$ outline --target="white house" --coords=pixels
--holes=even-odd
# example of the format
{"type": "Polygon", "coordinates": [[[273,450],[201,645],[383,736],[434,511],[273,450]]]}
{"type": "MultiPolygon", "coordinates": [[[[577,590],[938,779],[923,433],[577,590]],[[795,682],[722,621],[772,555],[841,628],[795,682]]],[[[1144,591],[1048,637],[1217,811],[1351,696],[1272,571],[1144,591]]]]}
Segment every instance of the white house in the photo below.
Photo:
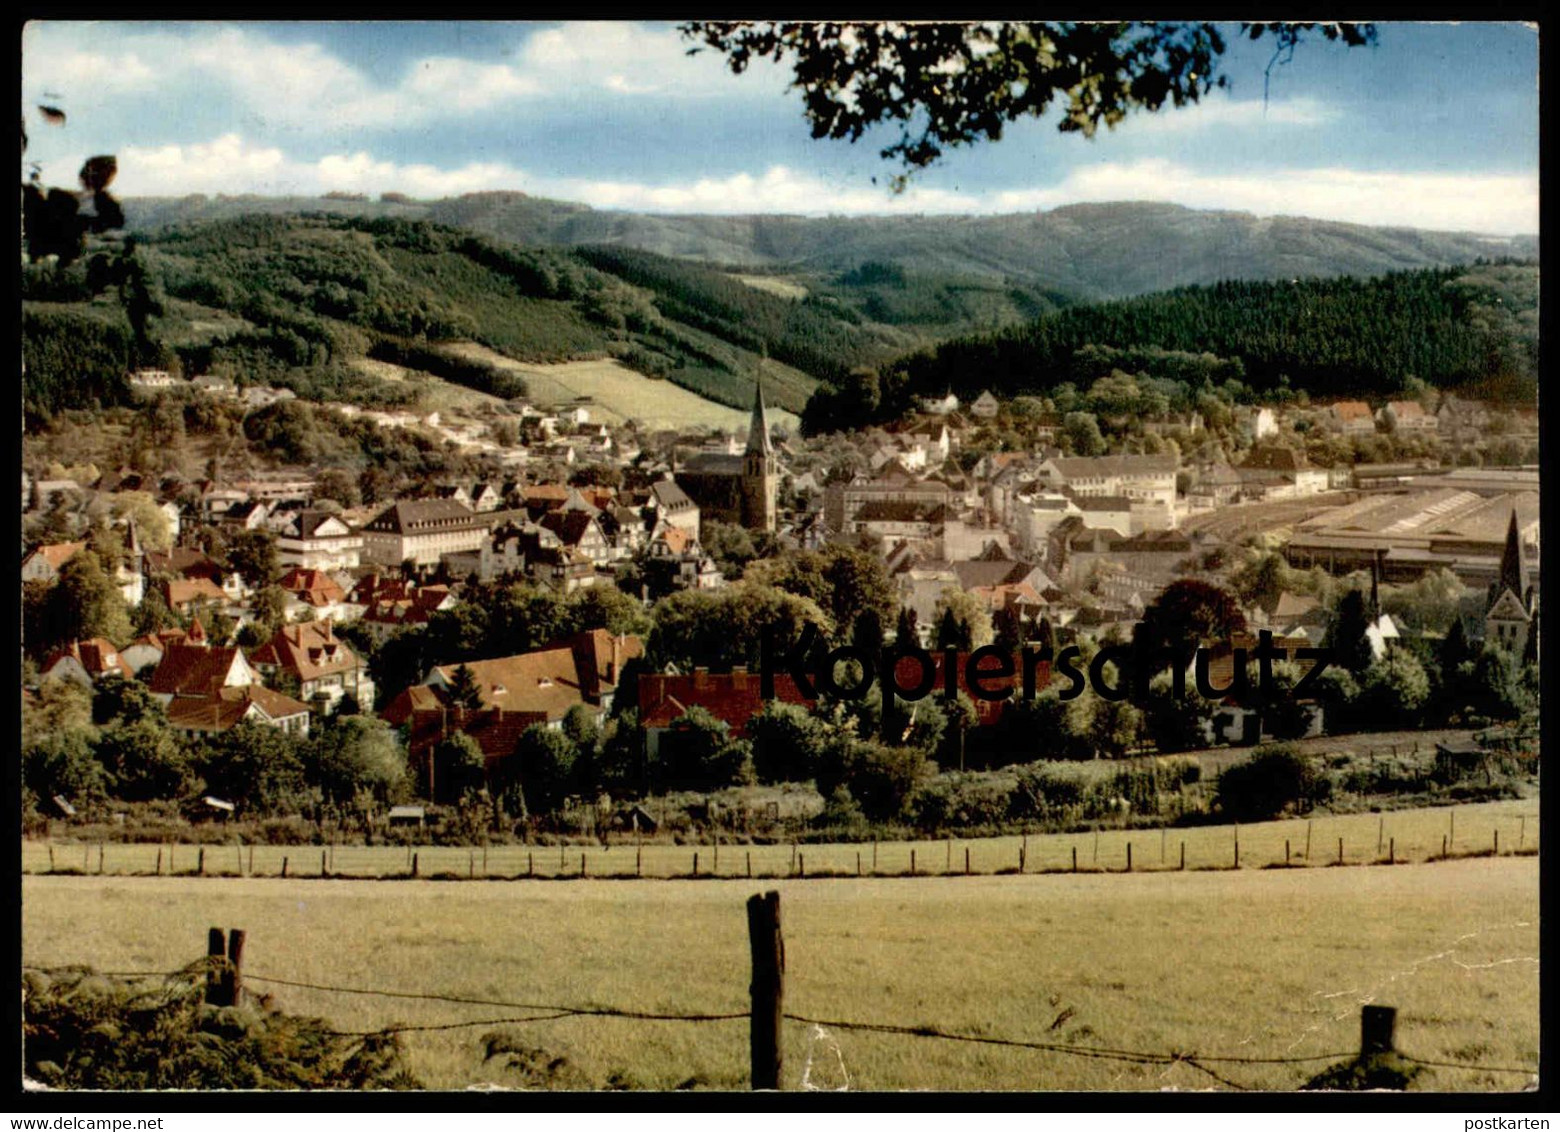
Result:
{"type": "Polygon", "coordinates": [[[356,568],[359,564],[364,541],[362,534],[354,531],[339,517],[329,512],[316,510],[304,510],[291,517],[278,533],[277,544],[278,561],[281,566],[330,571],[356,568]]]}

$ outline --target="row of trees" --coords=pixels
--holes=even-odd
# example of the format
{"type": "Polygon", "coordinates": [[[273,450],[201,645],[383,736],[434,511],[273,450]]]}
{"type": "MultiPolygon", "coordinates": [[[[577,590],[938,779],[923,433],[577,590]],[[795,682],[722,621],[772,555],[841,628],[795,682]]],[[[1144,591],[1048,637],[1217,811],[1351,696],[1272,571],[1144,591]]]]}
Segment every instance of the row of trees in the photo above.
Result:
{"type": "Polygon", "coordinates": [[[161,704],[140,683],[107,676],[92,693],[69,681],[50,681],[23,705],[21,762],[23,790],[29,805],[36,808],[57,794],[69,798],[79,808],[114,799],[131,803],[164,800],[191,804],[207,793],[232,801],[243,816],[366,814],[404,797],[409,787],[404,751],[392,728],[371,716],[343,715],[319,720],[308,738],[246,721],[219,735],[201,738],[172,731],[161,704]]]}

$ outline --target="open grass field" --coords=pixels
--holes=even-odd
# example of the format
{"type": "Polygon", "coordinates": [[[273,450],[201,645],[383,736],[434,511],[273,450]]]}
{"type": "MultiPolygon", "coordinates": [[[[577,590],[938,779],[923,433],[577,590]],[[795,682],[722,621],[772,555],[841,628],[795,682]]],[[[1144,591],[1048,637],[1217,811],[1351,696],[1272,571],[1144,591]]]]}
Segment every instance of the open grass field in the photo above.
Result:
{"type": "Polygon", "coordinates": [[[793,280],[778,276],[737,274],[733,277],[747,286],[776,295],[783,298],[801,300],[810,292],[806,286],[793,280]]]}
{"type": "MultiPolygon", "coordinates": [[[[1058,1090],[1291,1089],[1358,1048],[1361,1004],[1397,1007],[1397,1048],[1418,1058],[1463,1066],[1536,1067],[1538,1034],[1538,860],[1529,856],[1376,868],[806,881],[520,884],[31,876],[23,878],[23,958],[29,964],[89,963],[102,970],[174,970],[201,955],[209,925],[246,929],[245,984],[288,1011],[322,1016],[341,1030],[420,1025],[404,1036],[412,1070],[427,1087],[746,1088],[749,955],[744,900],[763,886],[780,890],[786,950],[786,1012],[811,1020],[785,1023],[784,1088],[1058,1090]],[[838,1021],[916,1027],[1064,1047],[1035,1049],[843,1028],[838,1021]],[[521,1005],[740,1015],[705,1023],[570,1015],[521,1005]],[[1206,1061],[1223,1082],[1184,1062],[1145,1064],[1097,1056],[1100,1049],[1286,1061],[1206,1061]],[[343,987],[494,1000],[481,1004],[344,993],[343,987]],[[498,1031],[526,1053],[485,1058],[485,1035],[498,1031]],[[276,979],[338,989],[304,989],[276,979]]],[[[1531,1074],[1430,1067],[1414,1086],[1434,1090],[1517,1090],[1533,1082],[1531,1074]]]]}
{"type": "MultiPolygon", "coordinates": [[[[613,359],[546,364],[520,363],[472,342],[449,348],[451,353],[488,363],[500,370],[524,377],[532,401],[540,405],[557,405],[585,395],[594,399],[598,411],[593,411],[593,419],[614,425],[633,418],[649,429],[671,429],[711,427],[729,431],[746,432],[750,412],[719,405],[673,383],[644,376],[613,359]]],[[[794,434],[800,424],[795,414],[770,407],[769,416],[772,425],[782,425],[794,434]]]]}
{"type": "Polygon", "coordinates": [[[1238,862],[1240,869],[1337,865],[1342,838],[1344,865],[1422,861],[1441,857],[1443,836],[1449,856],[1493,854],[1498,839],[1500,855],[1535,851],[1540,837],[1537,798],[1444,807],[1285,820],[1245,826],[1229,825],[909,842],[750,845],[676,844],[655,840],[637,848],[632,838],[616,834],[610,847],[595,839],[565,845],[466,847],[207,845],[203,851],[194,846],[26,840],[22,844],[22,869],[28,873],[73,871],[112,874],[194,873],[203,861],[207,875],[280,877],[285,857],[290,878],[337,876],[365,878],[409,877],[415,855],[419,878],[601,878],[676,878],[692,876],[697,853],[699,875],[736,879],[804,876],[909,875],[964,874],[967,851],[971,874],[1017,873],[1022,852],[1025,873],[1072,871],[1075,852],[1079,872],[1125,872],[1130,844],[1133,871],[1179,871],[1184,843],[1186,871],[1232,869],[1238,862]]]}
{"type": "Polygon", "coordinates": [[[408,384],[416,392],[416,399],[408,408],[419,413],[472,413],[504,405],[502,398],[451,382],[429,373],[366,357],[353,358],[350,364],[358,371],[381,380],[408,384]]]}

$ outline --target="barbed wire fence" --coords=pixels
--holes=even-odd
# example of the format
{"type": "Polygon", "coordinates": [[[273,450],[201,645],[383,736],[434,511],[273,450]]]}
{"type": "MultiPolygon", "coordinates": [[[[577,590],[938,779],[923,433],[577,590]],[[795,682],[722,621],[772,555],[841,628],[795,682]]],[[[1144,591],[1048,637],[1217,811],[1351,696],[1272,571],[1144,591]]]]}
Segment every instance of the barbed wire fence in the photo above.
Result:
{"type": "Polygon", "coordinates": [[[255,994],[245,984],[260,984],[329,994],[484,1007],[525,1013],[434,1023],[399,1023],[363,1030],[330,1030],[336,1037],[365,1040],[392,1035],[527,1025],[570,1018],[618,1019],[641,1022],[699,1024],[749,1022],[750,1080],[754,1089],[781,1089],[783,1062],[783,1022],[833,1030],[1035,1051],[1054,1055],[1127,1064],[1170,1067],[1182,1064],[1235,1091],[1260,1091],[1260,1087],[1234,1080],[1225,1068],[1330,1063],[1370,1066],[1387,1056],[1416,1067],[1538,1077],[1538,1068],[1422,1058],[1395,1048],[1396,1010],[1389,1006],[1367,1005],[1362,1008],[1360,1049],[1296,1056],[1203,1053],[1194,1049],[1138,1050],[962,1032],[931,1026],[818,1017],[784,1010],[785,961],[777,891],[750,897],[748,914],[752,969],[750,1010],[717,1012],[667,1012],[604,1006],[533,1002],[436,992],[329,984],[244,970],[245,931],[209,929],[207,956],[180,969],[99,971],[82,964],[45,965],[23,964],[21,969],[47,975],[69,974],[124,980],[205,980],[205,1002],[215,1006],[234,1006],[255,994]]]}

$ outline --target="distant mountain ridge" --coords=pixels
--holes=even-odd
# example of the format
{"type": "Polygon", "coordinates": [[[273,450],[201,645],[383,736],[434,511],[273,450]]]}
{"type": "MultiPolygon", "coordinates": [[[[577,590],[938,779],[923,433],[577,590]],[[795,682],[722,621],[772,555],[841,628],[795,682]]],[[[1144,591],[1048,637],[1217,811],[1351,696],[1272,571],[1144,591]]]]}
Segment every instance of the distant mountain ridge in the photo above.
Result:
{"type": "Polygon", "coordinates": [[[155,228],[169,223],[220,218],[246,212],[318,211],[431,220],[515,243],[546,246],[615,245],[676,258],[749,269],[833,274],[874,262],[894,264],[915,270],[1023,283],[1086,300],[1121,298],[1182,286],[1224,281],[1372,275],[1406,269],[1457,265],[1494,257],[1537,258],[1537,236],[1506,237],[1361,225],[1299,217],[1260,217],[1241,212],[1196,210],[1173,204],[1134,202],[1069,205],[1046,212],[983,216],[912,215],[843,217],[671,215],[610,211],[513,192],[484,192],[432,201],[245,197],[138,198],[124,201],[131,228],[155,228]]]}

